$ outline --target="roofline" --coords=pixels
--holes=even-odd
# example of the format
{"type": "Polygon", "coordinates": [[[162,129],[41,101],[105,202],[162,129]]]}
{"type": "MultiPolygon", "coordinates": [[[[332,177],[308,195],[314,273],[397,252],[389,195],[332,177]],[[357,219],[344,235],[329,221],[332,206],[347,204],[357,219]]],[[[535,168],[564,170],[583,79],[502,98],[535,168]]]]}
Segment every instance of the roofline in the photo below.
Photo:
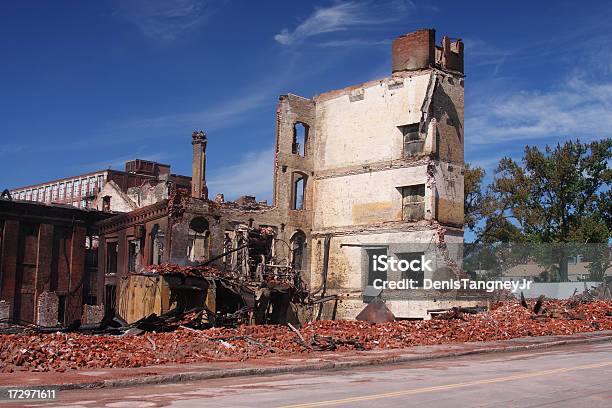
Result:
{"type": "Polygon", "coordinates": [[[9,191],[13,192],[19,190],[30,189],[34,187],[41,187],[46,185],[51,184],[57,183],[63,181],[68,181],[69,179],[73,179],[104,173],[111,171],[118,172],[126,173],[125,171],[109,169],[104,169],[102,170],[94,171],[77,175],[70,176],[62,178],[55,179],[50,181],[44,182],[28,185],[21,187],[9,188],[9,191]]]}

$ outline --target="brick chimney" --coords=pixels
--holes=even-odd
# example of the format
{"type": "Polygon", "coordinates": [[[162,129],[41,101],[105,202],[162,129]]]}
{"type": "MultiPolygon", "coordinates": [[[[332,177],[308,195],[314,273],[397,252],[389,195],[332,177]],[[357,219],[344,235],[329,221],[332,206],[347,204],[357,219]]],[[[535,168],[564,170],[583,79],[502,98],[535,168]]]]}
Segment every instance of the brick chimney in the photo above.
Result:
{"type": "Polygon", "coordinates": [[[206,151],[207,139],[206,134],[202,131],[194,131],[192,134],[192,144],[193,148],[192,163],[192,181],[191,196],[195,198],[201,198],[208,199],[208,190],[206,184],[205,170],[206,168],[206,151]]]}
{"type": "Polygon", "coordinates": [[[416,70],[428,68],[434,65],[435,61],[435,29],[421,29],[399,37],[394,40],[392,44],[392,72],[416,70]]]}

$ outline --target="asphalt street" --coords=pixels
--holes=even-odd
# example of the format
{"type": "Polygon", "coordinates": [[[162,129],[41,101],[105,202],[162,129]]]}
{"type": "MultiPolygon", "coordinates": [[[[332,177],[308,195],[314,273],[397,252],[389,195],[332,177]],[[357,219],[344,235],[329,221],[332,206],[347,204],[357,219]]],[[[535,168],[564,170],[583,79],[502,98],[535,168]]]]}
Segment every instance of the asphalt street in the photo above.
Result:
{"type": "Polygon", "coordinates": [[[544,350],[524,352],[486,354],[450,359],[443,359],[414,363],[353,369],[345,371],[329,371],[273,376],[218,379],[192,383],[172,384],[115,389],[100,389],[60,392],[58,400],[51,403],[18,404],[22,406],[102,407],[296,407],[406,407],[415,406],[438,407],[612,407],[612,343],[598,343],[587,345],[565,346],[544,350]]]}

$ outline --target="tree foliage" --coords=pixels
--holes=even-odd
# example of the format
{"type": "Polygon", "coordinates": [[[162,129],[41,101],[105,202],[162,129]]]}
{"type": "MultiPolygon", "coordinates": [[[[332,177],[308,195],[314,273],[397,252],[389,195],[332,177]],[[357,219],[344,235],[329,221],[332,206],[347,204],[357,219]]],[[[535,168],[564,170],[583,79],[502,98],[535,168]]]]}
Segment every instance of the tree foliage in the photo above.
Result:
{"type": "MultiPolygon", "coordinates": [[[[612,138],[588,143],[570,141],[551,147],[547,146],[542,150],[534,146],[526,146],[522,159],[518,162],[509,157],[502,157],[494,173],[492,182],[485,188],[482,184],[486,174],[482,168],[466,166],[465,177],[465,227],[474,233],[476,243],[518,242],[525,243],[538,243],[559,245],[556,260],[548,259],[552,266],[556,262],[561,280],[567,277],[567,257],[575,254],[567,252],[569,247],[563,243],[579,243],[583,244],[608,243],[612,235],[612,170],[610,166],[612,159],[612,138]]],[[[575,251],[585,251],[574,245],[575,251]]]]}

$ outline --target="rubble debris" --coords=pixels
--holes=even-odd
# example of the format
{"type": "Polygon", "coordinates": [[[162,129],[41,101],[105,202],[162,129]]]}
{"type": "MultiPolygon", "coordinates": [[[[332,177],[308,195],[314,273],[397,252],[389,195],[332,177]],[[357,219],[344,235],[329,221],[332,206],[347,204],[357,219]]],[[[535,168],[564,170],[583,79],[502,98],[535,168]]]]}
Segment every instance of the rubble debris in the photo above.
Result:
{"type": "MultiPolygon", "coordinates": [[[[119,336],[103,334],[24,332],[13,334],[0,334],[0,371],[9,372],[17,370],[34,371],[61,371],[83,368],[137,367],[170,363],[183,363],[213,361],[240,361],[273,355],[285,356],[322,351],[344,352],[362,350],[401,348],[413,346],[474,341],[493,341],[528,336],[561,335],[600,330],[612,330],[612,301],[594,301],[573,306],[569,301],[543,300],[541,312],[535,320],[531,309],[524,309],[517,300],[495,304],[490,311],[478,313],[462,312],[462,319],[415,321],[401,321],[373,324],[362,321],[317,321],[305,324],[299,331],[301,340],[289,326],[275,325],[246,325],[235,328],[214,327],[206,330],[184,329],[180,323],[173,332],[148,332],[141,335],[119,336]]],[[[536,302],[528,301],[532,306],[536,302]]]]}
{"type": "Polygon", "coordinates": [[[395,321],[395,317],[391,311],[387,307],[384,301],[380,297],[376,297],[357,315],[356,320],[375,324],[376,323],[380,323],[391,322],[395,321]]]}
{"type": "Polygon", "coordinates": [[[488,311],[486,306],[464,307],[457,307],[455,306],[449,309],[438,309],[428,310],[427,312],[431,315],[433,319],[444,320],[450,320],[455,319],[466,320],[464,314],[474,314],[488,311]]]}
{"type": "Polygon", "coordinates": [[[537,315],[542,311],[542,305],[544,301],[545,297],[544,295],[540,295],[537,300],[534,306],[533,312],[537,315]]]}
{"type": "Polygon", "coordinates": [[[573,296],[568,299],[571,305],[575,306],[581,303],[585,303],[590,302],[596,300],[607,300],[612,299],[612,294],[611,289],[608,282],[603,282],[595,287],[587,288],[586,284],[583,292],[579,294],[575,292],[573,296]]]}
{"type": "Polygon", "coordinates": [[[521,304],[524,308],[528,309],[528,305],[523,292],[521,292],[520,296],[520,300],[521,304]]]}

